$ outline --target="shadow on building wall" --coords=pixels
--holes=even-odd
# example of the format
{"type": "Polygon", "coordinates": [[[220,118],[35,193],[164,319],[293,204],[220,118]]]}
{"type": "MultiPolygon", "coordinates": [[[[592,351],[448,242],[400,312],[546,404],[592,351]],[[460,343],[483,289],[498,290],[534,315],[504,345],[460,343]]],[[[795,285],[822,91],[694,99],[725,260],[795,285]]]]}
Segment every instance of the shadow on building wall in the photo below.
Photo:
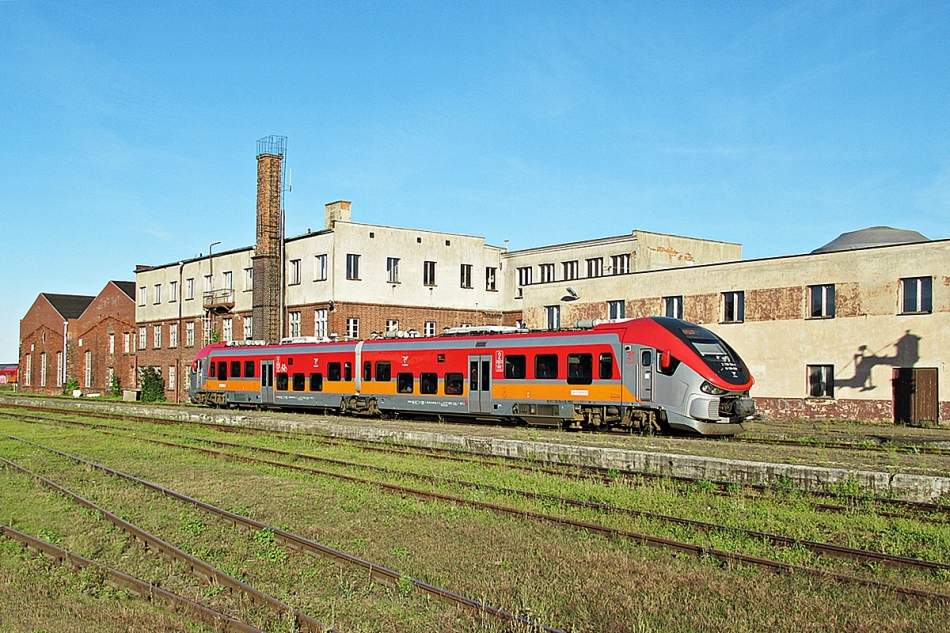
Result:
{"type": "Polygon", "coordinates": [[[846,379],[835,379],[835,387],[849,387],[864,392],[873,390],[877,388],[872,379],[872,371],[874,367],[881,365],[893,367],[913,367],[919,360],[919,345],[921,338],[906,330],[904,335],[899,338],[893,345],[895,352],[894,356],[882,355],[875,353],[868,354],[868,346],[863,345],[858,348],[858,353],[854,355],[854,376],[846,379]]]}

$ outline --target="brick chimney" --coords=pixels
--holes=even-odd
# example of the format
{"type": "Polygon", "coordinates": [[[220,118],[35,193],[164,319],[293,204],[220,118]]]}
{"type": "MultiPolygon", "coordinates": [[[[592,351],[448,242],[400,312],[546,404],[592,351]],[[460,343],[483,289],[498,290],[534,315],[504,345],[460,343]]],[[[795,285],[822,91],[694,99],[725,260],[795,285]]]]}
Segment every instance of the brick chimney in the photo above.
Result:
{"type": "Polygon", "coordinates": [[[281,199],[283,161],[286,149],[286,136],[270,136],[258,140],[257,205],[257,225],[255,254],[253,258],[252,338],[276,344],[281,338],[282,281],[283,211],[281,199]]]}

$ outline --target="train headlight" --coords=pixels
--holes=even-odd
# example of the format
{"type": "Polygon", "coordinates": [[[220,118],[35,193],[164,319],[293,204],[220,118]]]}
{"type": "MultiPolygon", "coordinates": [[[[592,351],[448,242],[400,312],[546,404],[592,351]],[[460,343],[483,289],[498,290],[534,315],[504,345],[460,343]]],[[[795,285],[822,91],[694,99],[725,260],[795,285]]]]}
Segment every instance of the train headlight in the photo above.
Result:
{"type": "Polygon", "coordinates": [[[712,395],[720,396],[725,394],[729,392],[724,389],[717,387],[713,385],[708,381],[704,381],[700,388],[702,392],[712,395]]]}

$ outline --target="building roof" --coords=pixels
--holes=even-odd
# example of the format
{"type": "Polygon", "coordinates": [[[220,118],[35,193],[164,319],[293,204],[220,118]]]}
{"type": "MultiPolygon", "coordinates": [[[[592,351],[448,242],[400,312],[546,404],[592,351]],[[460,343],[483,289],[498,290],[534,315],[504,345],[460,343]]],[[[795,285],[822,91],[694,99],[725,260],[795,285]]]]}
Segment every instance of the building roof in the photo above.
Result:
{"type": "Polygon", "coordinates": [[[64,319],[74,319],[79,317],[92,302],[95,298],[94,296],[72,295],[45,293],[41,293],[64,319]]]}
{"type": "Polygon", "coordinates": [[[135,297],[135,281],[114,281],[110,282],[115,285],[124,293],[134,301],[135,297]]]}
{"type": "Polygon", "coordinates": [[[860,249],[872,247],[925,242],[930,240],[918,232],[909,230],[897,229],[886,226],[876,226],[850,232],[846,232],[827,244],[810,252],[814,254],[860,249]]]}

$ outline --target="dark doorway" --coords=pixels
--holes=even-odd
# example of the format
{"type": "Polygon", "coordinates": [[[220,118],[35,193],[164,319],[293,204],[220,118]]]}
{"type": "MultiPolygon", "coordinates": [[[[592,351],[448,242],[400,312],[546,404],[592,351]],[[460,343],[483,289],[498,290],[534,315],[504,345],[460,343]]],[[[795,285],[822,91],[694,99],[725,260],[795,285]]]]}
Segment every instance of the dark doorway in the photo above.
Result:
{"type": "Polygon", "coordinates": [[[926,422],[935,424],[939,421],[938,372],[937,368],[912,368],[897,367],[892,369],[894,419],[896,424],[919,425],[926,422]]]}

